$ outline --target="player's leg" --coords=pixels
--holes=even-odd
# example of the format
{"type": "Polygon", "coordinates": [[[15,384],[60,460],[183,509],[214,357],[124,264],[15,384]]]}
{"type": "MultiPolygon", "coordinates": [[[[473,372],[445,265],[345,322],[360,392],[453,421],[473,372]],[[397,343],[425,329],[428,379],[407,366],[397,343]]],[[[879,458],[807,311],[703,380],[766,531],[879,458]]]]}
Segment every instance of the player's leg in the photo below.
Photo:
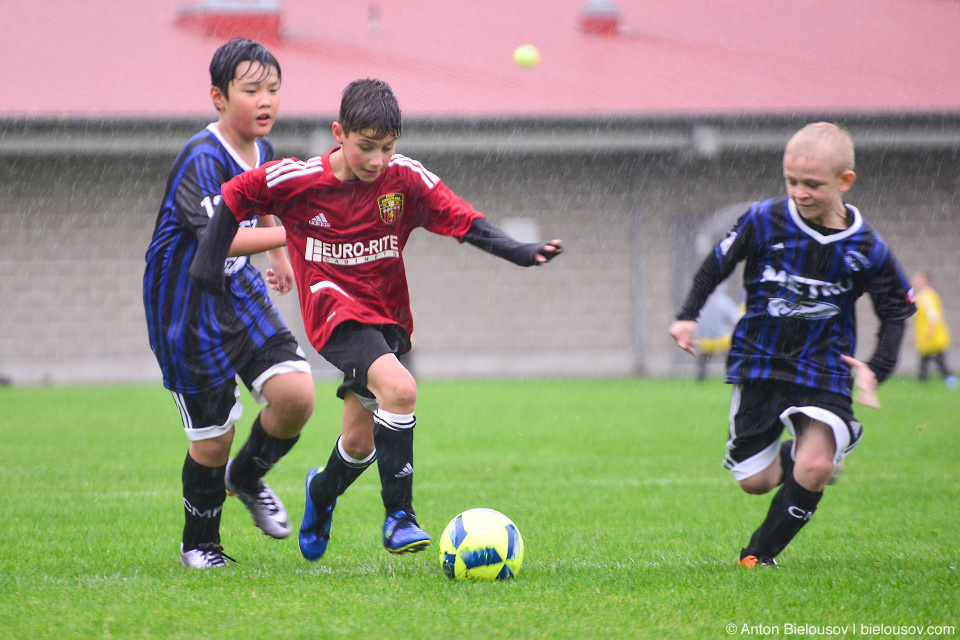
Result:
{"type": "Polygon", "coordinates": [[[945,352],[940,352],[935,355],[935,363],[937,367],[942,379],[945,380],[952,375],[952,374],[946,363],[945,352]]]}
{"type": "Polygon", "coordinates": [[[789,544],[815,513],[826,486],[831,481],[835,468],[859,441],[861,431],[859,423],[854,420],[849,400],[837,395],[814,391],[807,391],[804,400],[787,408],[780,417],[796,436],[796,462],[792,473],[784,478],[781,488],[774,496],[765,518],[741,553],[741,563],[751,566],[758,563],[774,564],[773,559],[789,544]]]}
{"type": "Polygon", "coordinates": [[[918,380],[921,382],[925,382],[928,377],[928,369],[931,358],[931,356],[927,354],[920,355],[920,360],[918,370],[918,380]]]}
{"type": "Polygon", "coordinates": [[[802,427],[797,438],[797,458],[793,474],[785,478],[779,491],[775,494],[764,520],[752,536],[749,543],[741,552],[741,563],[748,565],[752,562],[747,558],[754,558],[758,562],[772,563],[774,559],[799,532],[812,516],[823,494],[823,490],[832,475],[834,464],[835,444],[830,428],[822,423],[807,419],[802,422],[802,427]]]}
{"type": "Polygon", "coordinates": [[[191,442],[182,469],[184,524],[179,564],[186,567],[201,568],[225,566],[230,558],[223,552],[220,536],[220,520],[226,496],[225,471],[234,434],[234,425],[243,413],[239,400],[239,391],[232,382],[202,394],[187,394],[173,393],[188,438],[191,442]]]}
{"type": "Polygon", "coordinates": [[[711,354],[701,351],[697,356],[697,380],[702,381],[706,380],[707,367],[711,354]]]}
{"type": "Polygon", "coordinates": [[[416,381],[394,354],[386,354],[375,361],[367,371],[367,385],[377,398],[380,407],[374,412],[374,438],[386,517],[383,530],[384,547],[392,553],[418,552],[429,547],[431,537],[419,527],[413,508],[413,445],[416,420],[414,412],[417,393],[416,381]]]}
{"type": "Polygon", "coordinates": [[[830,480],[834,471],[837,447],[832,428],[827,424],[818,420],[806,418],[800,421],[797,440],[797,460],[793,471],[793,475],[799,485],[808,491],[817,492],[822,492],[830,480]]]}
{"type": "Polygon", "coordinates": [[[313,411],[315,402],[315,387],[309,366],[294,339],[288,334],[281,334],[268,342],[239,373],[257,401],[267,404],[254,421],[248,438],[235,457],[229,463],[226,474],[226,485],[230,492],[238,496],[250,512],[256,525],[266,534],[277,539],[285,538],[291,531],[287,514],[282,503],[262,478],[296,445],[300,433],[313,411]]]}
{"type": "Polygon", "coordinates": [[[417,391],[415,382],[412,376],[393,354],[385,354],[370,366],[367,376],[368,386],[377,398],[379,406],[373,414],[374,428],[374,440],[378,453],[378,466],[381,478],[383,503],[388,513],[402,510],[412,514],[413,450],[413,437],[416,420],[414,412],[417,391]]]}
{"type": "MultiPolygon", "coordinates": [[[[373,461],[380,458],[381,443],[375,435],[377,421],[398,415],[383,408],[384,404],[400,411],[409,411],[409,428],[416,424],[412,414],[416,396],[415,383],[405,391],[401,385],[392,385],[381,379],[377,390],[380,400],[368,386],[371,367],[375,377],[382,367],[373,367],[379,360],[398,362],[396,355],[409,349],[409,338],[400,327],[365,325],[351,320],[339,325],[320,351],[321,355],[344,373],[344,380],[336,393],[344,400],[344,417],[342,434],[322,474],[319,469],[310,470],[307,479],[307,498],[300,538],[302,554],[308,559],[314,560],[322,556],[326,549],[335,498],[373,461]]],[[[396,448],[394,440],[387,436],[382,446],[392,453],[396,448]]],[[[409,460],[412,470],[412,438],[409,460]]],[[[411,512],[409,518],[415,528],[415,521],[411,512]]],[[[388,461],[397,457],[388,453],[388,461]]],[[[404,373],[412,380],[404,368],[404,373]]]]}
{"type": "Polygon", "coordinates": [[[788,461],[791,442],[781,443],[780,438],[784,427],[778,416],[776,402],[778,395],[778,385],[759,381],[734,387],[731,400],[729,434],[723,466],[730,471],[742,490],[751,494],[764,494],[775,488],[782,480],[784,473],[784,457],[782,453],[786,447],[788,461]]]}
{"type": "Polygon", "coordinates": [[[307,474],[305,512],[299,535],[300,552],[309,560],[316,560],[323,556],[329,543],[333,512],[337,500],[376,458],[373,434],[374,425],[372,409],[376,409],[374,400],[359,397],[347,390],[344,395],[343,425],[342,434],[338,437],[325,467],[312,470],[307,474]]]}
{"type": "Polygon", "coordinates": [[[958,381],[957,377],[951,370],[946,361],[946,352],[941,352],[938,356],[940,369],[944,384],[951,390],[956,390],[960,384],[958,381]]]}

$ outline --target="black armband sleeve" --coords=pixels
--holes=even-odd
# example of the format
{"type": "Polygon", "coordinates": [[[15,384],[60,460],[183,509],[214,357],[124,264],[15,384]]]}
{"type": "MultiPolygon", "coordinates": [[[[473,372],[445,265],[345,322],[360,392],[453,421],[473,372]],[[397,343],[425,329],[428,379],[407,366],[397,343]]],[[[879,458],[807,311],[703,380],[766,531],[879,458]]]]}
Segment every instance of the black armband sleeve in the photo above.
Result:
{"type": "Polygon", "coordinates": [[[189,274],[195,286],[203,292],[211,294],[221,293],[225,290],[224,281],[224,266],[230,247],[239,227],[239,223],[225,203],[221,201],[218,205],[214,215],[201,233],[198,249],[190,265],[189,274]]]}
{"type": "MultiPolygon", "coordinates": [[[[524,267],[537,265],[536,256],[540,254],[546,243],[522,243],[515,240],[483,218],[475,218],[470,228],[462,237],[462,241],[470,243],[482,250],[524,267]]],[[[542,253],[548,261],[557,255],[556,253],[542,253]]]]}
{"type": "Polygon", "coordinates": [[[878,383],[883,381],[892,373],[896,366],[905,329],[905,321],[901,319],[882,321],[878,332],[876,350],[867,364],[877,377],[878,383]]]}

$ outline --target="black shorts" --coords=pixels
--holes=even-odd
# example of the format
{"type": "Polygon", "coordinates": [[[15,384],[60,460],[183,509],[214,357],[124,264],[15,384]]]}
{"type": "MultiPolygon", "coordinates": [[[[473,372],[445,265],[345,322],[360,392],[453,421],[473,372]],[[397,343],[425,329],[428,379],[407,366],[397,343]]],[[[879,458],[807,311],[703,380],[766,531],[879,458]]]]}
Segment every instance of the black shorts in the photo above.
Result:
{"type": "Polygon", "coordinates": [[[781,435],[786,428],[795,438],[802,429],[805,417],[827,424],[833,431],[837,447],[836,461],[842,460],[856,445],[862,436],[862,427],[854,417],[850,398],[843,395],[776,380],[759,380],[735,386],[731,399],[729,437],[726,446],[727,452],[722,464],[739,480],[752,476],[766,468],[779,455],[781,435]]]}
{"type": "Polygon", "coordinates": [[[374,396],[367,387],[367,371],[374,361],[384,355],[391,353],[398,357],[410,350],[411,346],[410,337],[400,325],[374,325],[364,324],[354,321],[346,321],[337,326],[326,343],[319,351],[320,355],[344,373],[344,380],[337,390],[337,396],[343,399],[348,390],[361,398],[373,400],[374,396]]]}
{"type": "MultiPolygon", "coordinates": [[[[239,387],[234,379],[223,384],[197,393],[190,394],[171,392],[179,410],[185,431],[189,440],[200,440],[219,436],[228,431],[242,416],[239,387]]],[[[272,337],[238,370],[237,374],[257,402],[264,402],[261,391],[264,383],[274,375],[296,371],[311,372],[310,366],[297,342],[289,332],[281,332],[272,337]]]]}

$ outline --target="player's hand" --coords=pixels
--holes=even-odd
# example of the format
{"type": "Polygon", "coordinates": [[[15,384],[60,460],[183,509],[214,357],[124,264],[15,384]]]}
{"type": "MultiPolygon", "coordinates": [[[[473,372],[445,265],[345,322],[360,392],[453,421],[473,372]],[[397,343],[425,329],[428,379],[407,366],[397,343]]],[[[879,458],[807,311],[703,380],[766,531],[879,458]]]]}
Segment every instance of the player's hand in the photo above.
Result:
{"type": "Polygon", "coordinates": [[[288,272],[280,275],[271,268],[266,269],[265,279],[268,287],[280,295],[282,295],[290,291],[293,287],[294,282],[293,275],[291,270],[285,270],[288,272]]]}
{"type": "Polygon", "coordinates": [[[840,355],[844,362],[850,366],[855,379],[855,388],[853,400],[869,408],[876,409],[880,408],[879,402],[876,391],[878,386],[876,376],[867,364],[849,356],[840,355]]]}
{"type": "Polygon", "coordinates": [[[676,342],[679,347],[692,355],[696,355],[696,348],[700,345],[699,341],[694,338],[694,335],[697,325],[696,321],[685,321],[679,320],[674,322],[670,325],[669,332],[676,342]]]}
{"type": "Polygon", "coordinates": [[[563,249],[561,240],[557,239],[554,239],[543,246],[540,251],[535,257],[536,262],[539,264],[545,263],[562,253],[563,249]]]}

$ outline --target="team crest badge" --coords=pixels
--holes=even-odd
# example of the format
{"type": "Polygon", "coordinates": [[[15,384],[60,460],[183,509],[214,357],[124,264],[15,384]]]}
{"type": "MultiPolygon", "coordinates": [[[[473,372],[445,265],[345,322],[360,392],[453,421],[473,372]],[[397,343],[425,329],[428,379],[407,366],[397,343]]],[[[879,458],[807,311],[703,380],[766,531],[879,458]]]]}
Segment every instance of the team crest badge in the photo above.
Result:
{"type": "Polygon", "coordinates": [[[377,199],[381,219],[386,224],[390,225],[396,222],[402,213],[404,196],[400,193],[390,193],[382,196],[377,199]]]}

